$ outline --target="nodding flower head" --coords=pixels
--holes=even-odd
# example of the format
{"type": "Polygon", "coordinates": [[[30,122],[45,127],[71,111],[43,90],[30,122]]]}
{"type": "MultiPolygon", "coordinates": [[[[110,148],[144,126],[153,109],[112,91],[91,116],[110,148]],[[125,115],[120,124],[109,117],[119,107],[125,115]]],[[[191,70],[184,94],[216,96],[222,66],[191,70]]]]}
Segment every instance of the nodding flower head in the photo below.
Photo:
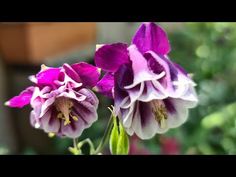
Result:
{"type": "Polygon", "coordinates": [[[137,134],[142,139],[147,139],[151,138],[157,133],[165,133],[168,129],[177,127],[184,123],[188,116],[188,109],[196,106],[198,101],[194,88],[196,84],[192,80],[183,68],[169,59],[168,55],[171,49],[169,41],[166,32],[159,26],[154,23],[143,23],[137,31],[133,38],[130,47],[126,44],[120,43],[100,45],[95,54],[95,65],[107,73],[99,82],[100,83],[97,91],[106,95],[114,98],[114,104],[116,112],[126,130],[129,135],[137,134]]]}
{"type": "Polygon", "coordinates": [[[98,100],[95,94],[90,89],[94,87],[97,83],[100,75],[99,69],[87,63],[82,62],[71,65],[66,64],[58,68],[53,68],[42,65],[41,71],[35,75],[28,78],[35,84],[27,88],[17,96],[14,97],[5,103],[7,106],[21,108],[29,104],[30,104],[33,109],[30,115],[30,120],[33,127],[42,129],[46,132],[56,134],[59,136],[65,136],[71,138],[76,138],[80,136],[83,130],[91,126],[97,119],[97,114],[98,100]]]}

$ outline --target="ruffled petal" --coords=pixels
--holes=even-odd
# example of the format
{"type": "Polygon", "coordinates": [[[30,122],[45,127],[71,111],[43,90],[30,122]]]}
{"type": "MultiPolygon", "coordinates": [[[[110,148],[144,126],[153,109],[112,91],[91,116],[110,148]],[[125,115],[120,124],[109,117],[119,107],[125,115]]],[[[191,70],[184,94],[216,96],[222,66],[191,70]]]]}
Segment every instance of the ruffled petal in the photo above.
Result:
{"type": "Polygon", "coordinates": [[[55,84],[54,82],[56,79],[57,81],[60,73],[60,71],[62,69],[58,68],[49,68],[47,69],[46,69],[40,72],[36,75],[37,83],[40,86],[54,86],[55,84]]]}

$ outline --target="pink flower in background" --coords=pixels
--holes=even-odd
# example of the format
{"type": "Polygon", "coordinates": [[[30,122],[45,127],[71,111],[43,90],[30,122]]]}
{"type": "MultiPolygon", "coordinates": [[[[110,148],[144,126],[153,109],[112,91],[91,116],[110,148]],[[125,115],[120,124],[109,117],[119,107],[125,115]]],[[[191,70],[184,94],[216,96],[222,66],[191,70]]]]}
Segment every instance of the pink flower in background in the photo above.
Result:
{"type": "Polygon", "coordinates": [[[33,109],[31,112],[30,118],[32,126],[42,129],[48,133],[54,133],[60,136],[66,136],[71,138],[75,138],[80,136],[83,130],[91,126],[97,119],[97,109],[99,101],[94,93],[90,89],[96,85],[99,79],[100,73],[98,68],[86,63],[82,62],[71,65],[65,64],[61,67],[57,68],[52,68],[43,66],[41,71],[34,76],[29,77],[34,84],[34,85],[27,88],[17,96],[14,97],[7,102],[6,103],[7,106],[21,108],[29,104],[30,104],[33,109]]]}
{"type": "Polygon", "coordinates": [[[161,148],[161,154],[170,155],[176,155],[180,154],[180,145],[178,141],[176,140],[178,139],[166,137],[161,137],[160,140],[161,146],[160,144],[161,148]]]}
{"type": "Polygon", "coordinates": [[[120,43],[102,45],[95,53],[95,60],[96,66],[100,68],[107,73],[104,78],[100,81],[100,86],[95,88],[99,92],[114,98],[114,104],[116,113],[129,135],[135,134],[142,139],[150,139],[157,133],[165,133],[168,129],[178,127],[186,121],[188,116],[188,109],[196,106],[198,101],[194,88],[195,84],[184,69],[169,59],[168,55],[171,49],[168,38],[164,30],[154,23],[143,23],[137,31],[133,38],[131,45],[120,43]]]}
{"type": "Polygon", "coordinates": [[[148,152],[150,151],[144,147],[140,147],[140,139],[136,136],[135,135],[131,137],[130,144],[131,142],[130,146],[129,155],[150,155],[151,153],[152,152],[148,152]]]}

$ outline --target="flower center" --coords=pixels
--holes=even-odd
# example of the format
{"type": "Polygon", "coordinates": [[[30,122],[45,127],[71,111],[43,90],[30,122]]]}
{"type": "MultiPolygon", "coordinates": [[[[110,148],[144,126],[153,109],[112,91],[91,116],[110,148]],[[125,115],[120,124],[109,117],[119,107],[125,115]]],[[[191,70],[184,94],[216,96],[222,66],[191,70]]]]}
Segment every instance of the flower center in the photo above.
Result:
{"type": "Polygon", "coordinates": [[[57,118],[60,119],[64,120],[64,124],[65,126],[70,124],[71,122],[70,118],[71,118],[75,121],[78,121],[78,117],[77,117],[73,115],[72,116],[71,110],[73,106],[73,102],[69,99],[65,97],[61,97],[57,98],[57,99],[55,103],[57,111],[58,111],[57,118]]]}
{"type": "Polygon", "coordinates": [[[166,126],[167,114],[167,110],[163,102],[162,102],[158,100],[154,100],[151,102],[152,106],[152,111],[154,115],[155,119],[158,123],[162,129],[166,128],[167,124],[166,126]]]}

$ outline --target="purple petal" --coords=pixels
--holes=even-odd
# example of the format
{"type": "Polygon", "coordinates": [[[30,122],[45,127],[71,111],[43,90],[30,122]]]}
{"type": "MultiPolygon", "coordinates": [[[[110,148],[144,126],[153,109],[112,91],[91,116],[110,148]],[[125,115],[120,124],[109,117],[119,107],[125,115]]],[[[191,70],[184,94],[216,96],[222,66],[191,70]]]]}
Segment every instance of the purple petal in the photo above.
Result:
{"type": "Polygon", "coordinates": [[[54,86],[54,81],[58,79],[60,72],[60,68],[51,68],[44,70],[40,72],[36,75],[37,83],[38,85],[43,86],[54,86]]]}
{"type": "Polygon", "coordinates": [[[173,62],[176,68],[180,69],[178,70],[180,71],[187,76],[189,74],[184,70],[186,69],[182,68],[179,64],[173,62]]]}
{"type": "Polygon", "coordinates": [[[133,83],[134,76],[133,73],[132,67],[132,63],[127,63],[129,64],[125,64],[121,66],[115,74],[115,81],[121,89],[124,89],[124,87],[133,83]]]}
{"type": "Polygon", "coordinates": [[[78,118],[78,121],[71,121],[71,123],[65,126],[63,121],[61,121],[61,131],[62,135],[64,135],[70,138],[78,138],[82,133],[85,127],[85,122],[80,118],[78,118]]]}
{"type": "Polygon", "coordinates": [[[116,44],[106,45],[103,46],[96,51],[95,56],[95,60],[96,66],[102,68],[104,71],[113,72],[117,71],[121,65],[129,62],[129,59],[127,49],[127,44],[117,43],[116,44]]]}
{"type": "Polygon", "coordinates": [[[125,102],[129,102],[129,97],[127,92],[123,90],[122,90],[116,85],[114,88],[114,100],[115,114],[117,115],[121,107],[127,103],[125,102]]]}
{"type": "Polygon", "coordinates": [[[133,119],[132,128],[136,134],[138,136],[142,139],[149,139],[153,137],[156,133],[158,129],[158,124],[154,117],[150,103],[142,102],[138,101],[140,102],[137,102],[133,119]]]}
{"type": "Polygon", "coordinates": [[[86,98],[85,100],[80,102],[75,102],[74,100],[74,106],[72,110],[73,112],[79,116],[79,118],[83,119],[85,123],[85,128],[86,128],[90,127],[92,123],[96,121],[98,116],[97,115],[97,111],[96,111],[98,107],[99,101],[96,96],[93,92],[87,89],[82,89],[79,91],[82,95],[86,96],[86,98]]]}
{"type": "Polygon", "coordinates": [[[124,127],[129,129],[130,128],[132,124],[134,111],[135,105],[136,104],[132,104],[130,107],[125,109],[121,108],[120,111],[119,115],[118,116],[122,121],[124,127]]]}
{"type": "Polygon", "coordinates": [[[167,106],[168,112],[168,115],[167,124],[169,128],[174,128],[179,126],[185,122],[187,120],[188,116],[188,104],[184,100],[178,99],[173,99],[169,98],[169,102],[171,102],[172,106],[175,110],[176,111],[171,112],[168,110],[170,110],[169,106],[167,106]]]}
{"type": "MultiPolygon", "coordinates": [[[[164,77],[163,77],[159,79],[158,80],[163,88],[168,92],[168,93],[173,92],[172,80],[171,79],[173,72],[175,68],[170,68],[170,66],[167,61],[162,58],[153,52],[150,51],[150,52],[145,53],[144,56],[148,62],[148,66],[152,72],[156,73],[157,74],[162,71],[163,72],[165,73],[164,77]]],[[[159,87],[158,89],[159,89],[163,90],[159,87]]]]}
{"type": "Polygon", "coordinates": [[[98,92],[104,95],[112,98],[113,96],[112,89],[113,91],[114,85],[114,74],[113,74],[109,72],[108,71],[100,81],[99,81],[94,89],[98,92]]]}
{"type": "Polygon", "coordinates": [[[171,99],[164,99],[163,101],[168,112],[172,114],[176,113],[176,108],[174,106],[174,104],[173,104],[171,99]]]}
{"type": "Polygon", "coordinates": [[[94,108],[98,109],[97,108],[99,103],[99,101],[95,94],[91,90],[84,88],[80,90],[79,90],[78,94],[79,93],[87,98],[85,100],[94,106],[94,108]]]}
{"type": "Polygon", "coordinates": [[[96,67],[87,63],[83,62],[75,64],[74,64],[71,66],[78,74],[83,84],[84,85],[90,87],[94,87],[97,83],[99,79],[100,75],[99,69],[96,67]]]}
{"type": "Polygon", "coordinates": [[[143,82],[139,84],[132,88],[127,90],[127,91],[129,95],[129,99],[126,103],[126,104],[123,105],[122,108],[127,108],[131,106],[135,101],[137,101],[142,94],[144,89],[144,84],[143,82]]]}
{"type": "Polygon", "coordinates": [[[144,87],[143,92],[139,98],[137,99],[140,101],[144,102],[148,102],[155,99],[163,99],[167,97],[163,92],[155,87],[152,81],[146,81],[144,87]]]}
{"type": "Polygon", "coordinates": [[[72,111],[73,116],[74,115],[75,115],[79,116],[77,117],[83,120],[85,124],[86,129],[87,128],[91,126],[93,122],[95,122],[97,120],[98,116],[97,117],[96,107],[89,102],[87,101],[82,101],[84,102],[76,103],[75,104],[75,105],[72,111]]]}
{"type": "Polygon", "coordinates": [[[161,55],[165,55],[169,53],[171,49],[168,39],[167,35],[163,29],[159,26],[154,23],[143,23],[137,31],[133,38],[132,43],[133,44],[135,44],[142,53],[144,53],[150,50],[156,52],[156,53],[161,55]]]}
{"type": "Polygon", "coordinates": [[[52,109],[48,111],[40,120],[40,124],[41,124],[40,128],[44,129],[45,132],[50,133],[56,133],[60,130],[60,126],[61,122],[57,117],[57,113],[56,110],[52,109]]]}
{"type": "Polygon", "coordinates": [[[132,68],[134,77],[133,82],[133,83],[127,86],[125,86],[125,89],[129,89],[133,87],[142,82],[150,80],[157,80],[161,78],[165,75],[165,73],[164,71],[159,74],[157,74],[150,70],[149,66],[148,65],[147,60],[138,50],[135,45],[131,45],[128,49],[130,57],[130,59],[132,62],[132,68]]]}
{"type": "Polygon", "coordinates": [[[29,87],[20,93],[19,95],[14,97],[5,103],[5,105],[9,106],[10,107],[15,107],[20,108],[24,107],[24,106],[29,104],[33,94],[34,88],[35,87],[30,86],[32,87],[29,87]]]}
{"type": "Polygon", "coordinates": [[[70,77],[77,82],[80,82],[80,77],[76,71],[72,68],[73,67],[68,64],[64,64],[63,67],[65,71],[66,74],[70,77]]]}

